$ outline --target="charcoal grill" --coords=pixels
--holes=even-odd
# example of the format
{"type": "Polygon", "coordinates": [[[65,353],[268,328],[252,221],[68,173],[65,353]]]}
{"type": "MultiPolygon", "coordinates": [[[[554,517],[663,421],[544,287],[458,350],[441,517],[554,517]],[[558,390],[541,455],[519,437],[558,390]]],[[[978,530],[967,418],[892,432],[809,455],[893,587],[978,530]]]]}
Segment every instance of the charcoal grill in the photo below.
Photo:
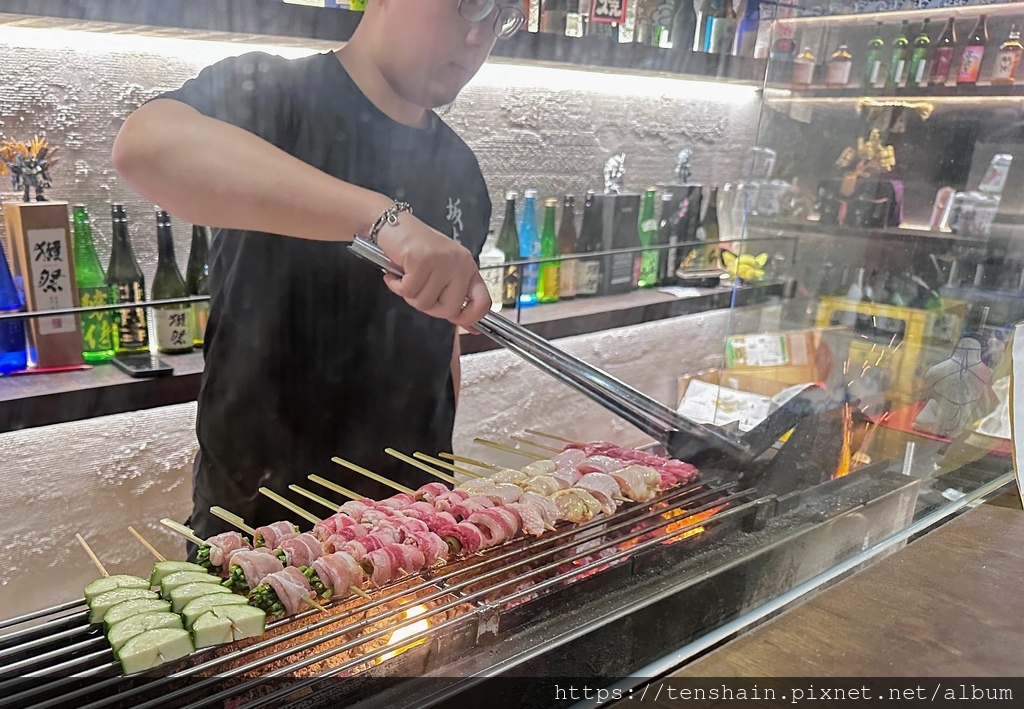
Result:
{"type": "MultiPolygon", "coordinates": [[[[312,611],[269,625],[266,636],[200,652],[145,677],[123,677],[99,629],[88,626],[84,604],[79,601],[0,623],[0,707],[100,709],[127,707],[200,709],[245,699],[245,707],[424,707],[456,694],[479,706],[474,679],[439,682],[439,678],[478,678],[509,674],[613,677],[626,675],[683,643],[773,598],[906,525],[913,515],[918,482],[878,464],[834,480],[822,462],[841,438],[838,420],[819,390],[807,390],[744,436],[715,427],[698,425],[595,368],[569,356],[506,319],[490,314],[479,325],[481,331],[654,437],[662,445],[656,452],[700,463],[700,482],[667,491],[651,502],[625,504],[613,514],[582,525],[564,525],[538,539],[520,538],[375,590],[369,600],[353,598],[329,604],[325,615],[312,611]],[[773,444],[790,428],[789,443],[777,450],[773,444]],[[393,633],[407,629],[407,637],[389,644],[393,633]],[[404,652],[381,661],[398,647],[404,652]]],[[[356,241],[355,251],[390,272],[400,273],[374,246],[356,241]]]]}
{"type": "Polygon", "coordinates": [[[576,676],[593,672],[620,677],[694,634],[717,625],[826,568],[849,553],[848,539],[868,544],[903,526],[913,513],[916,481],[877,466],[783,498],[738,489],[735,481],[706,481],[667,492],[649,503],[624,505],[617,513],[579,526],[565,525],[539,539],[519,539],[376,590],[369,601],[356,598],[330,604],[326,615],[311,611],[270,625],[264,637],[199,652],[153,676],[124,678],[98,628],[88,626],[83,602],[75,602],[0,623],[0,707],[99,709],[121,707],[216,707],[233,698],[248,698],[246,707],[331,706],[359,701],[379,707],[420,706],[439,686],[415,688],[427,678],[495,675],[512,669],[576,676]],[[425,621],[430,624],[396,643],[386,644],[393,632],[425,621]],[[386,690],[369,679],[407,677],[386,690]],[[385,653],[408,647],[402,655],[377,663],[385,653]],[[422,614],[409,617],[408,610],[423,606],[422,614]]]}

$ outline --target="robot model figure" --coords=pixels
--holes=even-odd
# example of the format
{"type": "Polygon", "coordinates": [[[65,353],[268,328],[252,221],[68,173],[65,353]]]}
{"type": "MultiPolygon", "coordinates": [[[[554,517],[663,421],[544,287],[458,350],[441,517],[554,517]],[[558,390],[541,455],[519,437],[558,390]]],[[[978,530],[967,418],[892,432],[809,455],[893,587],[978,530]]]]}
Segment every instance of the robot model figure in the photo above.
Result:
{"type": "Polygon", "coordinates": [[[10,173],[12,183],[14,190],[23,190],[23,202],[31,202],[31,192],[34,190],[36,201],[47,201],[43,190],[52,186],[50,170],[57,162],[55,155],[58,149],[49,147],[45,139],[36,136],[29,143],[6,140],[0,143],[0,175],[10,173]]]}

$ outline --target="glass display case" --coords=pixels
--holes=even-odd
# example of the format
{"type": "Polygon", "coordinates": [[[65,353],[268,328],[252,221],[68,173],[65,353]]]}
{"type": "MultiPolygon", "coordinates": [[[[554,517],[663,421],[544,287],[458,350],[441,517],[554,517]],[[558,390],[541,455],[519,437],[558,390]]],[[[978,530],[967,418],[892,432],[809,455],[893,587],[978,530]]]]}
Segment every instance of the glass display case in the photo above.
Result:
{"type": "MultiPolygon", "coordinates": [[[[1017,82],[1020,12],[1014,4],[904,10],[804,2],[449,2],[444,21],[476,37],[481,26],[508,35],[455,100],[435,112],[470,148],[487,187],[484,197],[412,204],[413,213],[472,250],[492,302],[491,314],[456,336],[449,378],[412,381],[438,348],[400,344],[413,308],[377,286],[375,267],[402,278],[401,253],[346,235],[318,252],[315,208],[280,222],[290,236],[251,231],[274,257],[261,271],[229,248],[246,219],[215,214],[202,226],[154,206],[110,159],[115,138],[135,111],[229,57],[254,62],[247,91],[256,91],[265,56],[337,64],[332,53],[379,9],[373,3],[259,0],[30,3],[0,0],[0,71],[19,78],[0,93],[0,155],[16,189],[3,195],[5,265],[0,282],[0,449],[11,453],[0,479],[0,513],[22,544],[0,576],[5,603],[0,619],[0,706],[311,706],[423,706],[452,697],[483,704],[487,677],[542,678],[519,688],[524,705],[554,706],[544,678],[594,676],[624,692],[633,678],[656,677],[902,545],[1013,483],[1010,383],[1014,328],[1024,315],[1024,161],[1017,82]],[[305,353],[254,335],[228,371],[213,365],[241,324],[273,323],[309,346],[305,353]],[[222,472],[234,492],[211,500],[193,492],[194,470],[229,438],[234,453],[222,472]],[[391,406],[393,427],[364,433],[368,446],[338,447],[337,420],[366,424],[391,406]],[[217,408],[252,394],[231,385],[239,371],[271,389],[257,412],[217,408]],[[276,444],[292,456],[288,476],[251,464],[249,452],[276,444]],[[442,428],[443,447],[410,426],[426,400],[442,428]],[[324,322],[341,298],[382,317],[324,322]],[[373,383],[391,377],[411,384],[379,401],[373,383]],[[349,398],[338,387],[353,370],[367,373],[349,398]],[[220,534],[194,536],[198,507],[220,534]],[[303,307],[308,283],[329,284],[303,307]],[[55,275],[64,255],[75,269],[55,275]]],[[[333,158],[377,128],[364,125],[355,136],[332,136],[307,162],[333,158]]],[[[263,196],[303,203],[309,175],[263,196]]],[[[316,110],[264,99],[255,112],[316,110]]],[[[193,138],[161,154],[169,163],[195,149],[193,138]]],[[[428,182],[448,179],[451,166],[431,163],[428,182]]],[[[221,169],[235,159],[207,142],[221,169]]],[[[373,107],[360,120],[396,123],[373,107]]]]}

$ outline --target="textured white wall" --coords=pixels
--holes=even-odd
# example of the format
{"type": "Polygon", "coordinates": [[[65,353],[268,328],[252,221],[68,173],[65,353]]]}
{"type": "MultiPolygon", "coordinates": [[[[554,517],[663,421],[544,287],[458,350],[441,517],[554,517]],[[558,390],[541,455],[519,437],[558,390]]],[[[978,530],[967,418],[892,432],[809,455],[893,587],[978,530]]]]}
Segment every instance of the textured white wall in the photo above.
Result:
{"type": "MultiPolygon", "coordinates": [[[[570,71],[487,65],[477,78],[443,116],[476,152],[495,204],[494,225],[501,223],[504,190],[535,186],[543,197],[603,188],[601,173],[608,157],[621,151],[627,154],[626,188],[633,190],[671,181],[676,152],[685,146],[694,150],[694,180],[712,183],[737,178],[756,131],[759,104],[753,88],[570,71]]],[[[121,183],[109,160],[115,134],[127,116],[148,99],[178,86],[218,59],[256,49],[294,56],[297,50],[212,42],[0,27],[0,137],[26,139],[39,132],[61,147],[51,197],[89,205],[96,221],[95,236],[102,263],[110,255],[109,202],[124,202],[130,214],[130,232],[143,271],[151,278],[157,263],[153,207],[121,183]]],[[[190,236],[190,226],[176,221],[177,257],[184,264],[190,236]]],[[[0,182],[0,200],[8,186],[0,182]]]]}
{"type": "MultiPolygon", "coordinates": [[[[194,403],[10,433],[0,434],[0,516],[4,530],[0,554],[0,619],[71,600],[97,573],[73,539],[76,532],[83,534],[112,572],[145,573],[152,559],[125,529],[133,524],[170,558],[183,556],[183,543],[157,524],[162,516],[182,520],[189,514],[191,465],[196,449],[194,403]]],[[[645,442],[644,436],[597,405],[504,350],[463,357],[464,386],[456,428],[455,449],[464,455],[522,465],[524,460],[499,454],[471,443],[476,435],[499,440],[528,426],[580,439],[604,439],[633,445],[645,442]]],[[[739,331],[772,326],[759,308],[742,311],[731,323],[728,310],[695,315],[561,340],[558,345],[667,403],[674,403],[678,375],[718,365],[721,360],[722,338],[728,328],[739,331]]]]}

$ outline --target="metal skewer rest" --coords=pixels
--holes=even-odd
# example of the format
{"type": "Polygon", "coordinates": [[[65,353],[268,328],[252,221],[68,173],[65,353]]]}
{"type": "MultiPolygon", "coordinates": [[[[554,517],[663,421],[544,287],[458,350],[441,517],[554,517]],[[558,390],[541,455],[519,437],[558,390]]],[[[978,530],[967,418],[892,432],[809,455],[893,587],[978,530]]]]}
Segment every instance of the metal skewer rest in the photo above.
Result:
{"type": "MultiPolygon", "coordinates": [[[[701,450],[710,450],[741,463],[749,462],[762,451],[754,451],[740,439],[727,431],[695,423],[683,417],[670,408],[603,371],[559,349],[534,333],[498,314],[489,311],[475,326],[478,331],[624,419],[666,446],[672,454],[681,445],[680,437],[686,437],[688,445],[683,446],[690,452],[692,463],[701,450]]],[[[349,248],[355,255],[374,264],[386,273],[400,277],[405,274],[378,246],[357,237],[349,248]]]]}

